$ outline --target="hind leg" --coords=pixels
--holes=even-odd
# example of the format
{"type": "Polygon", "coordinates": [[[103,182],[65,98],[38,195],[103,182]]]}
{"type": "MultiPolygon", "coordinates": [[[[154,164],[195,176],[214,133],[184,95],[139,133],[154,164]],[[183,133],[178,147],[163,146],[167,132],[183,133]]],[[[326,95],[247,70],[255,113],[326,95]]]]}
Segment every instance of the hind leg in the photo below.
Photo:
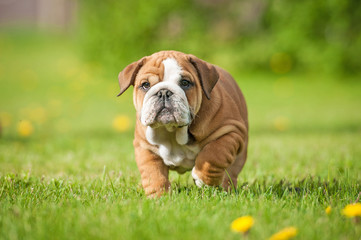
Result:
{"type": "Polygon", "coordinates": [[[226,169],[227,173],[225,175],[222,185],[223,189],[227,190],[225,191],[230,191],[234,188],[235,190],[237,187],[237,178],[239,174],[241,171],[242,170],[247,158],[247,145],[245,149],[241,154],[238,155],[232,165],[231,165],[226,169]]]}

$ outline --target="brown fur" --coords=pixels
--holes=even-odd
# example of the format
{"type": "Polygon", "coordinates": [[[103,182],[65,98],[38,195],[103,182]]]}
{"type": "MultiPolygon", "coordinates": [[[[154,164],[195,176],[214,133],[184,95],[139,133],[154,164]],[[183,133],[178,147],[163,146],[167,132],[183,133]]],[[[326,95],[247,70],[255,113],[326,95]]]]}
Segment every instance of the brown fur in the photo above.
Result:
{"type": "Polygon", "coordinates": [[[188,144],[198,144],[201,149],[196,158],[195,163],[196,174],[200,177],[205,184],[212,186],[222,185],[227,191],[231,185],[237,186],[237,177],[243,166],[247,157],[248,133],[248,118],[245,100],[238,86],[229,73],[222,69],[190,55],[174,51],[161,51],[127,66],[119,75],[119,80],[121,91],[119,95],[125,91],[130,85],[134,85],[133,98],[137,114],[134,144],[136,161],[141,175],[143,188],[148,196],[158,196],[171,187],[168,178],[169,167],[165,165],[158,153],[158,147],[150,144],[145,137],[146,127],[140,123],[140,113],[145,93],[140,87],[144,80],[148,80],[152,86],[163,80],[164,67],[162,61],[170,57],[174,58],[182,68],[182,75],[195,83],[194,87],[186,92],[187,99],[194,116],[193,120],[189,127],[189,132],[193,138],[193,142],[188,144]],[[225,174],[226,169],[231,179],[225,174]]]}

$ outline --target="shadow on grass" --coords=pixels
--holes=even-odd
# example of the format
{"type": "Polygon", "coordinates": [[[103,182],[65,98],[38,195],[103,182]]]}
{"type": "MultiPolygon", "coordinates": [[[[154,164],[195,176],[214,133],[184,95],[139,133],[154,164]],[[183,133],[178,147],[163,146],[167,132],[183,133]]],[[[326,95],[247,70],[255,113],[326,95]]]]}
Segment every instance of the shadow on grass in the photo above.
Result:
{"type": "Polygon", "coordinates": [[[311,177],[311,176],[300,180],[290,181],[285,179],[279,180],[256,180],[251,183],[246,182],[238,186],[237,189],[227,193],[221,188],[216,188],[208,187],[200,189],[195,186],[182,186],[178,184],[174,184],[173,188],[173,192],[180,194],[194,194],[195,190],[198,195],[210,197],[219,195],[250,198],[269,197],[279,199],[286,197],[294,197],[296,198],[308,196],[317,196],[321,199],[327,200],[332,197],[333,198],[342,197],[346,195],[355,196],[355,200],[361,189],[361,181],[349,181],[334,179],[331,181],[325,181],[318,177],[311,177]]]}
{"type": "MultiPolygon", "coordinates": [[[[53,178],[29,176],[29,174],[10,174],[0,175],[0,202],[4,201],[12,203],[23,201],[27,205],[33,201],[40,202],[47,201],[45,202],[79,201],[86,205],[92,202],[118,202],[127,199],[146,199],[144,192],[140,185],[137,177],[111,176],[107,174],[93,178],[53,178]],[[28,199],[32,199],[29,203],[28,199]]],[[[252,183],[245,183],[239,185],[237,190],[229,192],[225,192],[220,188],[210,187],[198,188],[193,185],[184,185],[177,183],[173,183],[171,193],[161,198],[180,199],[217,199],[221,200],[232,199],[246,200],[259,199],[264,199],[272,201],[277,200],[299,200],[307,198],[314,202],[321,203],[329,203],[333,201],[355,201],[358,195],[361,191],[361,181],[348,181],[335,179],[331,181],[325,181],[317,177],[307,177],[301,180],[290,181],[286,180],[257,180],[252,183]]]]}

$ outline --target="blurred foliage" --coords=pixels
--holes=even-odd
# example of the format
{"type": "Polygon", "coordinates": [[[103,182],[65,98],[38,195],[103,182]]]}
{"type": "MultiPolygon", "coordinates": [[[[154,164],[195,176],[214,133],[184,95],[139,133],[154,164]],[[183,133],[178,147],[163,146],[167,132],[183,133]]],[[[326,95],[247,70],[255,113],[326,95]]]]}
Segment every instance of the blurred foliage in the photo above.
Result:
{"type": "Polygon", "coordinates": [[[107,0],[100,3],[95,0],[80,1],[81,17],[79,30],[80,42],[84,53],[89,60],[99,62],[112,71],[119,71],[130,62],[160,50],[172,49],[194,54],[199,57],[226,68],[232,72],[260,70],[272,71],[276,73],[285,73],[291,71],[304,71],[347,74],[355,74],[360,72],[361,66],[361,59],[358,55],[361,51],[361,5],[358,0],[326,0],[316,1],[312,0],[298,1],[274,0],[267,1],[259,0],[246,0],[242,1],[230,0],[150,0],[146,1],[138,0],[127,1],[107,0]]]}

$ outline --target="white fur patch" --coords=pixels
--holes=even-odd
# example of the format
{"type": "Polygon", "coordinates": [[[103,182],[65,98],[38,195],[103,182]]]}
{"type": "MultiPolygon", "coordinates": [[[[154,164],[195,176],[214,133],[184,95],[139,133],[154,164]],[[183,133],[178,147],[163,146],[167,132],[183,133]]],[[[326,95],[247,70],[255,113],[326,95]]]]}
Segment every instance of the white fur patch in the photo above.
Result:
{"type": "Polygon", "coordinates": [[[195,167],[193,167],[192,172],[192,176],[194,180],[197,187],[201,188],[206,185],[198,176],[195,172],[195,167]]]}
{"type": "Polygon", "coordinates": [[[181,173],[187,170],[191,170],[195,163],[195,159],[200,150],[197,145],[188,146],[188,125],[191,120],[190,111],[186,95],[183,89],[178,85],[181,78],[182,69],[174,58],[167,58],[162,62],[164,66],[164,72],[163,81],[152,86],[148,91],[145,96],[141,113],[141,123],[146,126],[148,126],[146,132],[146,138],[150,144],[159,146],[159,150],[158,154],[163,160],[166,165],[181,173]],[[177,122],[174,124],[163,126],[165,125],[153,125],[157,112],[154,107],[158,97],[155,95],[162,89],[167,89],[173,92],[172,99],[172,103],[177,115],[177,122]]]}
{"type": "Polygon", "coordinates": [[[199,145],[189,145],[181,144],[177,141],[182,141],[176,136],[179,134],[181,135],[183,133],[178,133],[178,131],[185,131],[184,128],[178,128],[176,131],[170,132],[165,128],[157,128],[155,129],[148,126],[146,132],[146,137],[149,143],[159,146],[159,151],[158,153],[162,158],[165,164],[176,169],[178,167],[187,170],[191,170],[195,163],[195,159],[200,150],[199,145]]]}
{"type": "Polygon", "coordinates": [[[166,82],[171,82],[177,85],[178,87],[178,82],[181,78],[181,75],[182,69],[178,64],[176,60],[172,58],[167,58],[162,62],[164,66],[164,74],[163,81],[166,82]]]}
{"type": "Polygon", "coordinates": [[[179,145],[185,145],[188,141],[188,126],[183,126],[185,127],[178,128],[176,131],[176,140],[179,145]]]}

